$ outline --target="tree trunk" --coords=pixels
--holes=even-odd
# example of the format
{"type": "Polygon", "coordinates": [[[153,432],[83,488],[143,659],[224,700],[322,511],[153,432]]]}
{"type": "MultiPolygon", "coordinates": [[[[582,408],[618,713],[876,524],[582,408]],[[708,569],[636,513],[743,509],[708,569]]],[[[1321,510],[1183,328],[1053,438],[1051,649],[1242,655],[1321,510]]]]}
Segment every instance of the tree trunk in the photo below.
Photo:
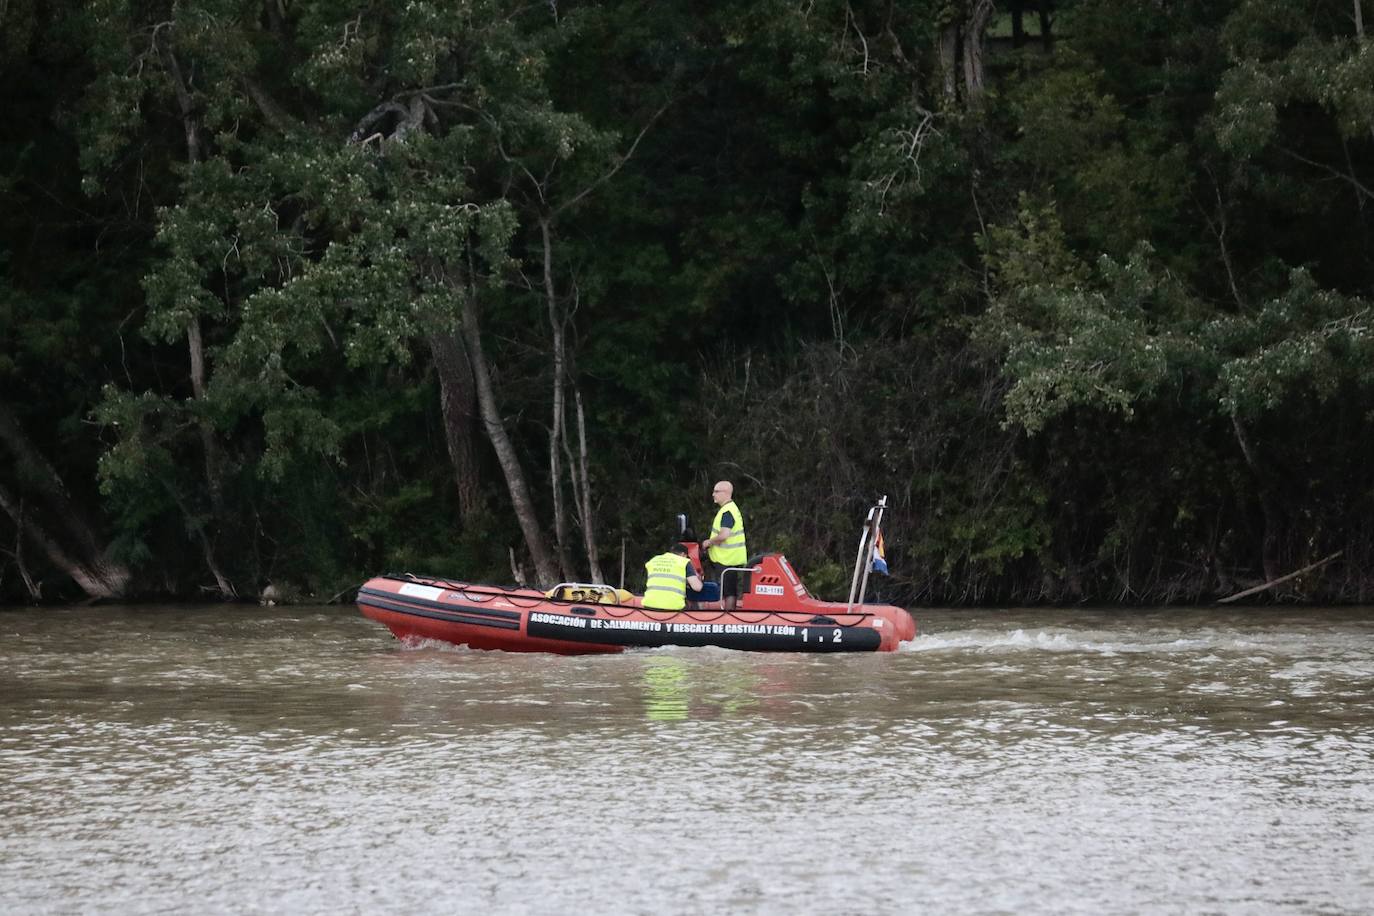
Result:
{"type": "Polygon", "coordinates": [[[35,580],[29,570],[23,554],[23,545],[24,535],[22,531],[18,531],[16,537],[16,547],[12,554],[17,569],[31,599],[36,602],[42,599],[41,589],[42,585],[41,581],[35,580]]]}
{"type": "MultiPolygon", "coordinates": [[[[1354,18],[1354,26],[1358,44],[1362,46],[1365,44],[1365,30],[1363,21],[1362,0],[1353,0],[1354,18]]],[[[1371,137],[1374,137],[1374,124],[1371,124],[1370,129],[1371,137]]],[[[1361,206],[1361,210],[1363,213],[1363,197],[1359,198],[1361,206]]],[[[1347,160],[1350,159],[1347,152],[1347,160]]]]}
{"type": "Polygon", "coordinates": [[[567,509],[563,500],[561,456],[566,429],[565,416],[565,322],[558,306],[552,275],[552,241],[550,221],[546,216],[539,219],[543,250],[543,284],[551,335],[553,366],[552,397],[552,414],[550,428],[549,455],[550,480],[553,502],[555,545],[561,577],[565,582],[572,579],[568,550],[569,530],[567,509]]]}
{"type": "MultiPolygon", "coordinates": [[[[196,421],[202,444],[204,468],[211,508],[209,523],[216,530],[225,513],[219,446],[210,419],[202,417],[196,421]]],[[[206,398],[204,350],[199,316],[193,316],[186,327],[190,364],[190,375],[194,399],[203,402],[206,398]]],[[[189,523],[196,530],[206,564],[216,581],[217,587],[222,597],[228,600],[237,599],[236,588],[224,574],[217,560],[214,541],[206,531],[206,524],[194,522],[188,506],[178,500],[189,523]]]]}
{"type": "Polygon", "coordinates": [[[1039,8],[1039,19],[1041,30],[1041,39],[1043,50],[1047,53],[1053,52],[1054,40],[1052,29],[1053,21],[1050,15],[1052,4],[1047,0],[1041,0],[1039,8]]]}
{"type": "Polygon", "coordinates": [[[963,27],[963,63],[965,83],[966,107],[973,108],[980,105],[985,83],[983,58],[984,52],[984,34],[994,9],[993,0],[975,0],[963,27]]]}
{"type": "Polygon", "coordinates": [[[9,449],[20,472],[37,493],[41,495],[65,530],[67,539],[75,543],[83,555],[94,556],[103,551],[92,526],[75,506],[62,479],[55,469],[34,445],[7,404],[0,402],[0,441],[9,449]]]}
{"type": "MultiPolygon", "coordinates": [[[[198,123],[195,116],[193,102],[186,82],[181,71],[177,57],[165,43],[160,43],[159,48],[172,80],[173,87],[178,101],[186,142],[188,162],[194,164],[200,161],[200,140],[198,123]]],[[[168,22],[155,28],[155,34],[163,28],[175,28],[175,22],[168,22]]]]}
{"type": "MultiPolygon", "coordinates": [[[[655,122],[672,104],[671,100],[665,103],[646,122],[624,155],[618,158],[611,167],[555,207],[551,205],[550,171],[542,182],[527,170],[523,173],[530,180],[534,215],[539,225],[543,244],[543,285],[552,336],[553,376],[553,398],[549,448],[550,480],[554,506],[557,558],[566,579],[571,567],[567,551],[568,539],[568,519],[562,491],[562,452],[567,447],[566,402],[567,366],[566,331],[570,318],[558,304],[553,279],[552,224],[560,213],[573,209],[597,189],[611,180],[633,156],[640,142],[655,122]]],[[[587,535],[589,561],[599,584],[594,539],[587,535]]],[[[574,491],[579,485],[577,471],[572,469],[574,491]]],[[[585,490],[587,479],[584,474],[580,483],[585,490]]],[[[584,517],[584,533],[590,523],[584,517]]],[[[591,499],[587,495],[584,503],[589,505],[591,499]]],[[[583,500],[575,494],[574,498],[583,504],[583,500]]]]}
{"type": "Polygon", "coordinates": [[[580,511],[585,548],[587,553],[592,583],[602,584],[605,580],[599,564],[599,552],[594,529],[588,468],[588,454],[585,417],[580,391],[574,386],[579,439],[579,460],[577,468],[577,475],[580,479],[580,492],[580,511]]]}
{"type": "Polygon", "coordinates": [[[25,512],[22,503],[6,491],[4,508],[21,531],[27,534],[49,557],[57,567],[70,575],[90,597],[104,599],[123,595],[132,576],[127,567],[107,558],[105,545],[98,539],[93,526],[75,505],[58,473],[32,443],[7,405],[0,401],[0,440],[11,452],[16,465],[42,498],[48,511],[64,532],[68,547],[74,548],[75,556],[62,546],[58,537],[25,512]]]}
{"type": "MultiPolygon", "coordinates": [[[[218,445],[214,437],[214,431],[209,421],[202,418],[197,424],[202,442],[204,467],[211,504],[217,519],[223,507],[223,487],[218,445]]],[[[206,398],[205,363],[201,324],[198,316],[193,316],[187,325],[187,335],[191,383],[194,399],[203,402],[206,398]]]]}
{"type": "Polygon", "coordinates": [[[281,0],[265,0],[264,5],[269,30],[276,35],[284,37],[286,30],[283,11],[280,4],[281,0]]]}
{"type": "Polygon", "coordinates": [[[462,313],[463,342],[466,347],[476,385],[478,406],[483,423],[507,483],[512,502],[512,507],[523,535],[540,584],[547,588],[559,581],[555,563],[540,529],[534,506],[519,458],[505,428],[496,400],[489,369],[482,348],[476,301],[468,300],[463,304],[462,313]]]}
{"type": "Polygon", "coordinates": [[[429,334],[428,340],[439,381],[441,404],[446,442],[456,481],[461,519],[465,525],[472,522],[480,507],[481,481],[475,443],[475,423],[477,416],[477,399],[472,369],[466,349],[455,332],[446,331],[429,334]]]}
{"type": "MultiPolygon", "coordinates": [[[[216,583],[216,587],[221,597],[226,600],[233,600],[238,598],[235,587],[222,570],[216,557],[215,552],[204,525],[196,524],[193,529],[200,544],[204,560],[216,583]]],[[[190,517],[187,509],[183,505],[183,513],[190,517]]]]}
{"type": "Polygon", "coordinates": [[[0,484],[0,507],[10,516],[17,528],[41,549],[53,565],[71,577],[91,599],[113,599],[124,595],[130,576],[126,568],[103,557],[75,557],[68,552],[51,532],[25,511],[22,503],[4,486],[0,484]]]}
{"type": "Polygon", "coordinates": [[[519,586],[524,587],[528,585],[527,576],[523,567],[518,561],[513,547],[508,547],[508,552],[513,581],[519,586]]]}
{"type": "Polygon", "coordinates": [[[955,21],[948,24],[940,32],[938,44],[938,55],[942,78],[944,99],[948,105],[953,106],[957,101],[957,80],[959,37],[959,22],[955,21]]]}
{"type": "Polygon", "coordinates": [[[1265,580],[1271,581],[1279,577],[1277,549],[1281,517],[1277,506],[1274,501],[1270,477],[1258,458],[1238,417],[1232,412],[1231,417],[1234,432],[1246,462],[1255,476],[1264,522],[1262,545],[1262,563],[1265,580]]]}
{"type": "MultiPolygon", "coordinates": [[[[165,41],[158,46],[171,77],[179,108],[186,140],[187,160],[194,167],[201,159],[200,129],[192,98],[175,54],[165,41]]],[[[211,505],[211,525],[217,528],[224,515],[223,492],[219,450],[212,425],[207,418],[201,417],[197,421],[202,447],[205,473],[211,505]]],[[[194,400],[204,402],[206,398],[204,347],[199,315],[192,315],[186,328],[190,365],[190,376],[194,400]]],[[[192,521],[188,513],[187,521],[198,533],[203,555],[223,597],[230,600],[237,597],[233,584],[223,575],[215,556],[214,542],[205,531],[205,526],[192,521]]],[[[169,23],[167,28],[175,28],[175,23],[169,23]]]]}

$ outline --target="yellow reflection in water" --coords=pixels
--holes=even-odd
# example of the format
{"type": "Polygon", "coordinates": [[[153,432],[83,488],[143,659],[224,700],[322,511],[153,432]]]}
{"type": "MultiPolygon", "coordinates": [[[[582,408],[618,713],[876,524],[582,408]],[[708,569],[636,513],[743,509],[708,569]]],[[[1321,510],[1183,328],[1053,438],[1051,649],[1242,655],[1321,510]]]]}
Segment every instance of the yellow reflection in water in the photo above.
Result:
{"type": "Polygon", "coordinates": [[[647,718],[658,722],[688,719],[689,697],[688,672],[686,664],[675,658],[654,658],[649,660],[644,670],[645,705],[647,718]]]}
{"type": "Polygon", "coordinates": [[[757,674],[746,659],[727,665],[690,664],[682,659],[669,656],[655,656],[646,659],[643,674],[645,714],[648,719],[658,721],[673,721],[731,716],[757,704],[759,689],[765,679],[757,674]]]}

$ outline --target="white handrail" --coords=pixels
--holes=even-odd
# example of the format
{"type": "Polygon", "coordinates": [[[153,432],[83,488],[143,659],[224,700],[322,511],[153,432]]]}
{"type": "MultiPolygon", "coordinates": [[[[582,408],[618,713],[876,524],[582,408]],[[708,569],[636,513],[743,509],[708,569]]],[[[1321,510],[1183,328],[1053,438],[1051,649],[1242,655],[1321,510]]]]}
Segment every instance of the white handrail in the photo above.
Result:
{"type": "Polygon", "coordinates": [[[881,525],[881,519],[887,505],[887,496],[883,495],[877,504],[870,509],[861,532],[858,553],[847,604],[847,612],[853,612],[857,592],[857,602],[861,607],[866,596],[866,586],[881,525]]]}
{"type": "MultiPolygon", "coordinates": [[[[726,573],[733,572],[751,573],[755,570],[753,566],[736,566],[734,567],[725,567],[720,570],[720,580],[721,594],[719,598],[723,609],[724,593],[725,590],[724,585],[726,573]]],[[[744,596],[741,594],[736,597],[742,600],[744,596]]]]}
{"type": "Polygon", "coordinates": [[[870,508],[868,515],[861,529],[858,550],[847,601],[848,606],[851,610],[857,591],[861,565],[867,538],[874,512],[874,508],[870,508]]]}

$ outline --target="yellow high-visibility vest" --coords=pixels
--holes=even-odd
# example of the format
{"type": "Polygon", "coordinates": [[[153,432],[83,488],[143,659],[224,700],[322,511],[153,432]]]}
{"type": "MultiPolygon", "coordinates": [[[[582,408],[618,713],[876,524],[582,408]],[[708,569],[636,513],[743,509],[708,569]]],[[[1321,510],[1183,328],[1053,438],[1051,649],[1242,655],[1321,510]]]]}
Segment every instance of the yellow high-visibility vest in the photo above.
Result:
{"type": "Polygon", "coordinates": [[[711,537],[716,537],[720,533],[722,516],[728,511],[732,513],[735,521],[730,537],[724,542],[710,546],[707,553],[712,562],[721,567],[736,567],[746,565],[748,557],[747,552],[743,516],[734,501],[730,500],[719,508],[712,523],[711,537]]]}
{"type": "Polygon", "coordinates": [[[686,583],[690,561],[687,557],[670,552],[666,552],[650,559],[645,565],[647,575],[646,588],[642,604],[646,608],[658,610],[676,611],[685,609],[686,583]]]}

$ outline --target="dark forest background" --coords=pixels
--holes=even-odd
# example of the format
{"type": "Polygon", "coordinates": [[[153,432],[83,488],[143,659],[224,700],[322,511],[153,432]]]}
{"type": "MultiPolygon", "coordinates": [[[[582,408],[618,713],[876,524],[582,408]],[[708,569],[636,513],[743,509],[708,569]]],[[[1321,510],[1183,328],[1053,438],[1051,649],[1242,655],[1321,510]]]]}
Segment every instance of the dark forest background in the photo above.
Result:
{"type": "Polygon", "coordinates": [[[708,523],[713,480],[734,480],[753,550],[785,550],[822,595],[844,586],[865,507],[889,494],[887,598],[908,603],[1203,602],[1327,561],[1263,599],[1370,602],[1374,567],[1374,314],[1374,58],[1360,0],[902,0],[727,0],[717,3],[454,0],[0,0],[0,601],[258,596],[268,583],[286,599],[333,600],[380,570],[430,572],[483,581],[619,579],[622,543],[631,577],[663,544],[676,511],[708,523]]]}

